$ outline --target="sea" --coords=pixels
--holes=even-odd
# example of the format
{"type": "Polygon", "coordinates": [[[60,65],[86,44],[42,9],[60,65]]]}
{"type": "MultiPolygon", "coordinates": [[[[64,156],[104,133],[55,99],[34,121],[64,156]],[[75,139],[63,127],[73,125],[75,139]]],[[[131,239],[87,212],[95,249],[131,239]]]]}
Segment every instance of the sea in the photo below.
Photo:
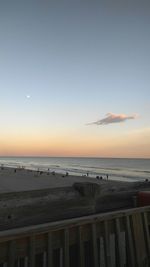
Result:
{"type": "Polygon", "coordinates": [[[136,181],[145,181],[147,178],[150,182],[150,159],[128,158],[104,158],[70,157],[0,157],[0,166],[3,166],[17,168],[23,168],[33,170],[47,171],[51,172],[55,171],[57,173],[61,173],[63,174],[67,172],[72,175],[82,176],[86,175],[94,179],[96,176],[100,176],[105,180],[108,174],[108,179],[131,182],[136,181]]]}

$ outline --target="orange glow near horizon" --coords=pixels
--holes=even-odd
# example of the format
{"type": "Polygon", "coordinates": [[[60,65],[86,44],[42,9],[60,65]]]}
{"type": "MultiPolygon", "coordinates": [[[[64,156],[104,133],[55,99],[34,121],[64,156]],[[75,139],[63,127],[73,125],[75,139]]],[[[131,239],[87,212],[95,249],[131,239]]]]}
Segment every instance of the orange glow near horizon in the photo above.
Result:
{"type": "Polygon", "coordinates": [[[50,136],[36,136],[32,135],[24,136],[14,136],[9,140],[7,136],[0,140],[0,148],[1,146],[0,155],[3,156],[65,156],[73,156],[78,157],[82,156],[89,157],[133,157],[150,158],[150,150],[149,131],[145,131],[140,133],[140,132],[128,134],[120,135],[104,135],[100,138],[97,136],[94,137],[89,135],[85,136],[81,134],[81,135],[67,135],[58,136],[60,135],[50,136]]]}

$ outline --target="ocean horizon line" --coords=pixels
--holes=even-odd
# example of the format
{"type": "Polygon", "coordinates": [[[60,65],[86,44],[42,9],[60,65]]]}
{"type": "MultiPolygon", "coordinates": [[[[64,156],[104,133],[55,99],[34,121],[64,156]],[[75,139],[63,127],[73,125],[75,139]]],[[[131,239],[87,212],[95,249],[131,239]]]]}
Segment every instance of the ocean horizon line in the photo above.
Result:
{"type": "Polygon", "coordinates": [[[150,157],[105,157],[89,156],[41,156],[39,155],[40,156],[28,155],[30,156],[26,155],[25,156],[19,155],[13,155],[15,156],[9,155],[11,156],[7,155],[9,156],[3,155],[5,156],[1,155],[0,154],[0,158],[77,158],[81,159],[79,158],[100,159],[138,159],[136,160],[141,159],[150,160],[150,157]]]}

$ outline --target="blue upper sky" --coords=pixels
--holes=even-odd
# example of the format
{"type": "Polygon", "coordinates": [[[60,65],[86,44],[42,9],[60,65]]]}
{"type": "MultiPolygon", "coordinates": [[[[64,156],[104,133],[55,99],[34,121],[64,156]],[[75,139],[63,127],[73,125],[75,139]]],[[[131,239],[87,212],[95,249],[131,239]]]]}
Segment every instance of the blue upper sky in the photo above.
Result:
{"type": "MultiPolygon", "coordinates": [[[[101,144],[98,140],[98,135],[102,141],[104,136],[108,135],[108,143],[115,132],[121,138],[125,133],[138,132],[144,132],[149,138],[150,128],[149,123],[150,103],[150,1],[101,1],[97,2],[91,1],[66,1],[60,3],[56,1],[5,1],[0,2],[0,121],[2,128],[1,138],[0,142],[7,142],[7,138],[17,140],[17,136],[22,136],[20,142],[29,141],[31,135],[37,134],[41,143],[44,136],[53,140],[54,136],[62,138],[61,142],[71,135],[68,152],[63,152],[63,147],[55,155],[88,155],[87,151],[81,149],[80,153],[76,152],[71,144],[75,140],[77,135],[90,142],[96,150],[91,151],[90,155],[109,156],[109,150],[104,147],[101,152],[101,144]],[[124,127],[119,123],[103,126],[99,125],[86,126],[87,123],[103,119],[108,112],[116,114],[124,114],[128,116],[135,114],[140,115],[134,120],[124,122],[124,127]]],[[[13,149],[4,146],[2,154],[13,154],[13,149]]],[[[21,149],[14,153],[31,154],[31,150],[24,152],[21,149]]],[[[51,141],[46,145],[50,148],[46,154],[51,154],[51,141]]],[[[147,149],[141,156],[149,156],[147,149]]],[[[150,148],[150,144],[148,140],[144,147],[150,148]]],[[[41,154],[33,149],[32,154],[41,154]]],[[[118,147],[120,152],[122,148],[119,142],[118,147]]],[[[116,151],[115,155],[123,156],[116,151]]],[[[79,145],[82,140],[78,140],[77,145],[79,145]]],[[[43,155],[45,145],[43,144],[43,155]]],[[[136,156],[140,156],[140,151],[136,156]]]]}

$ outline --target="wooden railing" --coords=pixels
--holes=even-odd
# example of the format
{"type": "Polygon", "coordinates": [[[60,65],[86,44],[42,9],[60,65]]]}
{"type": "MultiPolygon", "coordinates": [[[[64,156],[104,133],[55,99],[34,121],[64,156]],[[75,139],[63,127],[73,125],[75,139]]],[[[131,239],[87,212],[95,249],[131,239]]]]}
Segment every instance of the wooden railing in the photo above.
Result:
{"type": "Polygon", "coordinates": [[[127,266],[132,267],[146,267],[150,266],[150,206],[146,207],[132,209],[93,215],[84,217],[55,222],[4,231],[0,232],[0,267],[79,267],[123,267],[127,266]]]}

